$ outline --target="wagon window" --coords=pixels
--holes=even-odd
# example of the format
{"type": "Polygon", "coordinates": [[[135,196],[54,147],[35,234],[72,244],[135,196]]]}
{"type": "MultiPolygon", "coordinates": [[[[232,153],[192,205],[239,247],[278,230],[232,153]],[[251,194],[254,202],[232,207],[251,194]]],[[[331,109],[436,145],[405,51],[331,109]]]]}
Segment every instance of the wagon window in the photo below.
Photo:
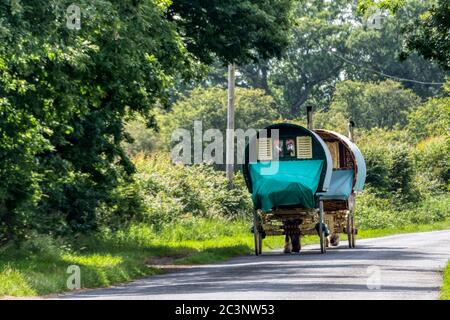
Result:
{"type": "Polygon", "coordinates": [[[293,138],[289,139],[287,139],[285,140],[286,150],[286,156],[290,157],[295,158],[296,154],[296,146],[295,139],[293,138]]]}
{"type": "Polygon", "coordinates": [[[274,155],[278,155],[279,159],[288,158],[286,159],[292,158],[296,158],[296,148],[295,137],[291,137],[293,138],[275,139],[273,141],[273,151],[272,151],[274,155]]]}
{"type": "Polygon", "coordinates": [[[301,136],[296,138],[297,142],[297,158],[300,159],[311,159],[313,158],[312,149],[312,140],[310,136],[301,136]]]}
{"type": "Polygon", "coordinates": [[[339,142],[335,141],[334,142],[328,141],[326,141],[327,146],[331,154],[332,159],[333,163],[333,168],[336,169],[340,167],[340,163],[339,146],[339,142]]]}
{"type": "Polygon", "coordinates": [[[272,152],[272,139],[270,138],[259,138],[258,141],[258,160],[263,161],[268,161],[272,160],[273,157],[272,152]]]}

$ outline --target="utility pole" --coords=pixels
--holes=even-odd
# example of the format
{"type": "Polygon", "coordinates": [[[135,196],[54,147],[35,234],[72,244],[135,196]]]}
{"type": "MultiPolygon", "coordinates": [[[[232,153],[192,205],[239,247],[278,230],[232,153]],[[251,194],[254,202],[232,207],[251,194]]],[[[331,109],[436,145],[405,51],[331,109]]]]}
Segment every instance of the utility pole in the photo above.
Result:
{"type": "Polygon", "coordinates": [[[234,120],[234,111],[235,89],[235,64],[228,64],[228,88],[227,111],[227,121],[226,144],[226,176],[231,188],[233,186],[234,166],[234,129],[235,125],[234,120]]]}

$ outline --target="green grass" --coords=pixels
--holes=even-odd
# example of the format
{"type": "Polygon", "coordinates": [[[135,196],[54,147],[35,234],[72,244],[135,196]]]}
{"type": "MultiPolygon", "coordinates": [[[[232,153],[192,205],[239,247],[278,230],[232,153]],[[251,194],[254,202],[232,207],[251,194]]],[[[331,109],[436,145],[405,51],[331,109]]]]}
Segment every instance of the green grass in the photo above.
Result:
{"type": "Polygon", "coordinates": [[[450,260],[444,271],[443,282],[443,286],[442,284],[440,299],[443,300],[450,300],[450,260]]]}
{"type": "Polygon", "coordinates": [[[393,228],[376,229],[360,230],[358,232],[358,238],[373,238],[386,236],[405,233],[427,232],[430,231],[445,230],[450,228],[450,219],[446,219],[445,221],[432,223],[434,224],[406,225],[401,227],[393,228]]]}
{"type": "MultiPolygon", "coordinates": [[[[67,268],[71,265],[78,265],[81,270],[81,288],[104,287],[133,280],[137,278],[162,272],[161,269],[149,266],[162,259],[167,263],[180,265],[210,263],[226,260],[234,256],[251,254],[253,250],[253,237],[249,230],[250,222],[228,222],[218,219],[214,221],[203,219],[189,219],[184,223],[157,232],[144,225],[134,226],[127,231],[111,232],[103,232],[101,237],[78,238],[69,248],[48,238],[38,236],[29,240],[21,249],[12,247],[0,249],[0,296],[34,296],[51,294],[67,291],[66,281],[68,277],[67,268]]],[[[444,222],[427,225],[414,225],[398,228],[375,230],[360,230],[357,238],[366,238],[383,236],[400,233],[437,230],[450,228],[450,219],[444,222]]],[[[267,237],[264,241],[264,250],[283,247],[284,237],[267,237]]],[[[317,236],[307,236],[302,239],[302,244],[318,244],[317,236]]],[[[448,297],[450,273],[447,267],[447,291],[442,296],[448,297]]]]}
{"type": "MultiPolygon", "coordinates": [[[[45,295],[67,291],[66,282],[69,276],[66,269],[71,265],[76,265],[80,267],[82,288],[104,287],[133,280],[143,276],[161,273],[161,269],[149,266],[153,263],[153,259],[164,259],[174,264],[208,263],[222,261],[234,256],[252,253],[253,240],[249,224],[241,222],[234,222],[198,220],[196,229],[190,225],[178,226],[157,233],[145,226],[135,226],[126,231],[105,234],[101,237],[78,239],[76,244],[72,245],[73,249],[60,249],[57,244],[50,243],[48,239],[34,238],[29,240],[30,243],[36,242],[36,246],[26,247],[19,249],[12,247],[0,249],[0,297],[12,297],[45,295]]],[[[278,247],[284,242],[281,237],[272,237],[265,242],[266,249],[278,247]]]]}

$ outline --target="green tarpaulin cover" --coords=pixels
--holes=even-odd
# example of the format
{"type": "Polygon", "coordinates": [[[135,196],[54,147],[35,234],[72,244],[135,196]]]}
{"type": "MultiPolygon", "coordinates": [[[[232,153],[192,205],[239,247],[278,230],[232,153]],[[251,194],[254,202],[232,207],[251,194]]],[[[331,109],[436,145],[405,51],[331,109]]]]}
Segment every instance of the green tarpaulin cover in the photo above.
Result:
{"type": "Polygon", "coordinates": [[[315,202],[314,196],[317,190],[322,170],[323,160],[293,160],[291,161],[278,161],[278,169],[276,174],[264,174],[268,171],[274,171],[268,167],[274,168],[275,164],[270,162],[260,162],[249,165],[249,170],[252,183],[252,197],[256,208],[266,212],[270,211],[272,208],[283,205],[300,205],[306,208],[315,208],[315,202]]]}

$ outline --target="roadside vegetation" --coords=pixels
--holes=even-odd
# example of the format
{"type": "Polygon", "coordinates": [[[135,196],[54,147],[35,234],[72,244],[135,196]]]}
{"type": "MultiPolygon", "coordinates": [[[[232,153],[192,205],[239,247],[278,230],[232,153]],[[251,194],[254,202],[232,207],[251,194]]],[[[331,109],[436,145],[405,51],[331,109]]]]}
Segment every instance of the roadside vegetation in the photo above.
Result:
{"type": "MultiPolygon", "coordinates": [[[[441,11],[448,9],[443,1],[408,0],[384,18],[382,29],[369,28],[366,23],[371,14],[367,9],[372,0],[350,1],[236,0],[231,3],[215,0],[199,3],[194,11],[188,1],[147,0],[126,2],[108,1],[78,1],[85,18],[80,30],[67,29],[65,13],[70,1],[39,1],[21,5],[21,1],[0,3],[0,208],[0,297],[43,295],[67,291],[68,266],[75,265],[81,267],[81,284],[83,288],[106,286],[161,272],[169,266],[213,262],[252,252],[251,201],[241,174],[237,172],[231,189],[221,167],[205,163],[188,166],[173,163],[170,158],[171,134],[178,127],[193,131],[193,121],[202,120],[203,130],[220,129],[225,137],[226,117],[226,65],[233,62],[237,64],[236,129],[260,128],[273,122],[284,121],[305,124],[305,105],[314,107],[314,127],[330,129],[346,135],[349,118],[356,123],[355,139],[367,162],[366,189],[357,198],[356,220],[360,238],[450,228],[450,110],[449,49],[438,42],[448,34],[439,36],[441,11]],[[210,33],[221,29],[222,37],[210,33]]],[[[264,241],[264,248],[277,248],[283,245],[283,237],[270,237],[264,241]]],[[[441,297],[448,298],[448,267],[441,297]]],[[[306,237],[302,243],[317,243],[316,237],[306,237]]]]}
{"type": "MultiPolygon", "coordinates": [[[[253,253],[253,237],[250,231],[250,221],[196,218],[166,228],[157,232],[146,224],[136,225],[116,233],[106,232],[95,236],[75,239],[71,242],[46,236],[33,236],[19,249],[10,246],[0,249],[0,296],[6,298],[13,297],[49,295],[68,291],[66,283],[69,275],[66,271],[70,265],[80,266],[81,284],[82,288],[104,287],[133,280],[137,278],[161,273],[171,269],[187,267],[185,265],[219,262],[238,255],[248,255],[253,253]]],[[[426,225],[406,225],[399,228],[358,230],[358,239],[378,237],[402,233],[431,231],[450,228],[450,218],[443,222],[426,225]]],[[[278,249],[283,245],[284,237],[267,237],[263,242],[265,250],[278,249]]],[[[450,272],[447,267],[441,299],[449,299],[450,272]]],[[[315,236],[307,236],[302,239],[302,245],[317,244],[319,239],[315,236]]],[[[346,246],[346,235],[341,237],[341,245],[346,246]]]]}
{"type": "MultiPolygon", "coordinates": [[[[196,264],[218,262],[237,255],[251,254],[253,250],[253,237],[250,231],[251,200],[245,188],[242,176],[237,174],[234,189],[229,190],[224,174],[205,164],[188,167],[173,164],[166,154],[145,156],[139,153],[134,159],[138,173],[135,184],[128,186],[139,199],[139,217],[128,225],[118,228],[103,227],[93,235],[79,235],[59,237],[32,233],[18,246],[12,243],[0,249],[0,296],[35,296],[67,291],[67,267],[74,264],[81,268],[81,284],[83,288],[103,287],[162,272],[171,265],[196,264]]],[[[394,234],[437,230],[450,228],[449,197],[445,195],[430,196],[415,203],[406,203],[402,209],[392,198],[384,202],[373,195],[374,191],[366,191],[357,199],[358,238],[378,237],[394,234]]],[[[269,237],[263,241],[266,250],[280,248],[284,241],[283,237],[269,237]]],[[[311,235],[302,239],[302,244],[317,244],[319,240],[311,235]]],[[[341,244],[346,245],[344,235],[341,244]]]]}
{"type": "Polygon", "coordinates": [[[441,290],[441,294],[440,299],[443,300],[450,300],[450,261],[447,265],[447,266],[444,271],[443,278],[443,284],[441,290]]]}
{"type": "MultiPolygon", "coordinates": [[[[253,242],[248,223],[218,219],[195,218],[166,227],[158,232],[148,224],[134,225],[119,232],[104,232],[95,236],[72,239],[55,239],[49,236],[35,235],[21,245],[20,249],[13,247],[3,247],[0,252],[0,296],[30,296],[43,295],[67,291],[67,268],[71,265],[80,266],[81,284],[83,288],[103,287],[132,280],[136,278],[159,273],[171,265],[218,262],[237,255],[250,254],[253,242]]],[[[278,247],[283,240],[274,238],[265,242],[268,249],[278,247]]]]}

